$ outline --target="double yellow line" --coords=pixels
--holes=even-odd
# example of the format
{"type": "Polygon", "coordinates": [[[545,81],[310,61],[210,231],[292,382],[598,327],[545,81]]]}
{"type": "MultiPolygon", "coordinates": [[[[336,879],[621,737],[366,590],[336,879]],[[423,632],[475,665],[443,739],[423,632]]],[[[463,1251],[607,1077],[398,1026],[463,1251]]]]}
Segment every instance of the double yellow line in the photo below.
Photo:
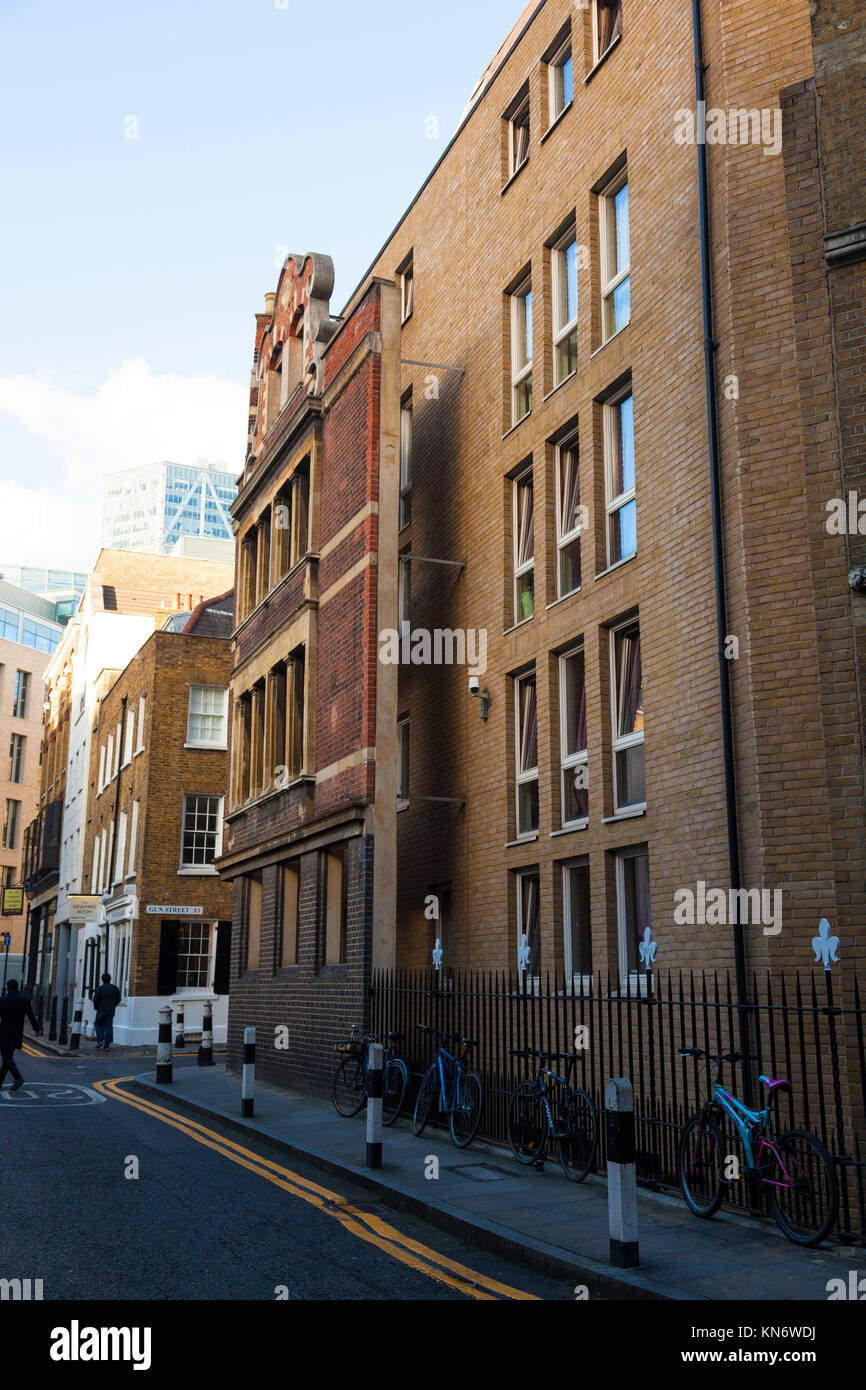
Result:
{"type": "Polygon", "coordinates": [[[338,1221],[346,1230],[420,1273],[479,1301],[517,1300],[538,1301],[535,1296],[481,1274],[414,1240],[371,1213],[364,1211],[340,1195],[184,1116],[180,1116],[148,1099],[130,1095],[121,1085],[134,1079],[132,1076],[94,1082],[96,1091],[133,1107],[166,1124],[338,1221]]]}

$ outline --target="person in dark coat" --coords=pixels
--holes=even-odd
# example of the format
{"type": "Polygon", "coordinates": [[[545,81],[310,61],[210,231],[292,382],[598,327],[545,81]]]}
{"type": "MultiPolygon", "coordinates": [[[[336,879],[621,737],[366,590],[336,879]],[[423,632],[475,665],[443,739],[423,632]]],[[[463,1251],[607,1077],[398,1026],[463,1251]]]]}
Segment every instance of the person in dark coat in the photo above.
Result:
{"type": "Polygon", "coordinates": [[[6,991],[0,1002],[0,1087],[9,1071],[13,1079],[12,1091],[16,1091],[24,1084],[24,1080],[14,1060],[14,1051],[21,1048],[23,1041],[23,1030],[25,1018],[29,1020],[36,1034],[42,1033],[31,1007],[30,1000],[20,994],[17,980],[8,980],[6,991]]]}
{"type": "Polygon", "coordinates": [[[96,1014],[94,1022],[97,1040],[96,1047],[108,1052],[113,1038],[113,1021],[115,1010],[121,999],[121,994],[116,985],[112,984],[110,974],[106,972],[102,976],[102,983],[95,991],[92,997],[92,1001],[96,1014]]]}

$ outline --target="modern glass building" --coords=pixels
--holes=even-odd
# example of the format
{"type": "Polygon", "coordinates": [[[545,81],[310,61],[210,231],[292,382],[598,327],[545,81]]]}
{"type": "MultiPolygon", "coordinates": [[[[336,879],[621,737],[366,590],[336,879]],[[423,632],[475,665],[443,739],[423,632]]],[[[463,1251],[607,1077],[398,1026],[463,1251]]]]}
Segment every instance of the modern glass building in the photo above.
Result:
{"type": "MultiPolygon", "coordinates": [[[[53,653],[59,643],[65,623],[71,615],[67,612],[59,613],[60,604],[27,591],[0,579],[0,639],[17,643],[48,654],[53,653]]],[[[69,602],[75,605],[78,601],[70,598],[69,602]]]]}
{"type": "Polygon", "coordinates": [[[105,548],[162,553],[170,553],[182,537],[189,536],[231,541],[233,537],[229,509],[237,490],[235,474],[210,466],[185,466],[164,461],[108,475],[104,480],[103,497],[102,544],[105,548]]]}

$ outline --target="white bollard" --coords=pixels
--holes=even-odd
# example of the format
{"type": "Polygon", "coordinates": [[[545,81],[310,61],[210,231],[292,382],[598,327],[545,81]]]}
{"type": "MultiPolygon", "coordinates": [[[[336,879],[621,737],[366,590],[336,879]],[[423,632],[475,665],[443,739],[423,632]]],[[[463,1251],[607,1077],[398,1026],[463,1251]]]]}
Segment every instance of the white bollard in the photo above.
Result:
{"type": "Polygon", "coordinates": [[[84,998],[78,1000],[75,1006],[70,1042],[70,1050],[78,1050],[80,1046],[80,1039],[84,1030],[82,1021],[84,1008],[84,998]]]}
{"type": "Polygon", "coordinates": [[[609,1079],[606,1086],[606,1137],[610,1244],[610,1263],[619,1268],[633,1268],[639,1264],[635,1129],[633,1088],[629,1079],[609,1079]]]}
{"type": "Polygon", "coordinates": [[[254,1026],[245,1027],[244,1036],[242,1074],[242,1116],[247,1117],[253,1116],[254,1106],[254,1084],[255,1044],[256,1030],[254,1026]]]}
{"type": "Polygon", "coordinates": [[[160,1083],[172,1083],[172,1011],[170,1006],[164,1006],[159,1009],[159,1024],[157,1054],[156,1081],[160,1083]]]}
{"type": "Polygon", "coordinates": [[[375,1169],[382,1168],[382,1107],[384,1067],[384,1049],[382,1043],[369,1043],[368,1048],[367,1096],[366,1117],[366,1166],[375,1169]]]}
{"type": "Polygon", "coordinates": [[[213,1055],[213,1025],[212,1020],[213,1004],[209,999],[203,1003],[203,1014],[201,1042],[197,1054],[197,1065],[202,1066],[214,1066],[213,1055]]]}

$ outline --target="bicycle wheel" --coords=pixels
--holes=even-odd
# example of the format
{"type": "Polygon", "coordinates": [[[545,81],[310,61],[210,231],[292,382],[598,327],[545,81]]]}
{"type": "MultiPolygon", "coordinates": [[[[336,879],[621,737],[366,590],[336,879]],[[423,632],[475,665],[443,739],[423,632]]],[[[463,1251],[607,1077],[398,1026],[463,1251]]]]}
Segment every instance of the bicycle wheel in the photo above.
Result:
{"type": "Polygon", "coordinates": [[[345,1117],[352,1117],[360,1111],[366,1098],[366,1088],[363,1061],[362,1057],[344,1056],[341,1060],[333,1082],[332,1095],[334,1105],[339,1114],[345,1117]]]}
{"type": "Polygon", "coordinates": [[[407,1082],[407,1069],[403,1060],[391,1058],[388,1062],[385,1072],[382,1109],[383,1113],[383,1124],[389,1126],[393,1124],[401,1111],[407,1082]]]}
{"type": "Polygon", "coordinates": [[[678,1153],[678,1176],[685,1199],[693,1214],[702,1218],[710,1218],[718,1211],[723,1199],[721,1168],[724,1156],[724,1148],[720,1131],[715,1121],[703,1113],[699,1113],[688,1122],[681,1136],[678,1153]]]}
{"type": "Polygon", "coordinates": [[[583,1181],[589,1173],[594,1163],[598,1139],[597,1113],[591,1098],[585,1091],[571,1091],[566,1089],[561,1106],[558,1127],[558,1157],[566,1177],[575,1182],[583,1181]]]}
{"type": "Polygon", "coordinates": [[[474,1072],[464,1072],[460,1077],[450,1117],[450,1125],[452,1140],[457,1147],[466,1148],[475,1136],[480,1122],[483,1099],[483,1088],[479,1075],[474,1072]]]}
{"type": "Polygon", "coordinates": [[[433,1111],[437,1095],[439,1081],[437,1064],[433,1063],[423,1078],[417,1097],[413,1117],[413,1130],[416,1135],[421,1135],[433,1111]]]}
{"type": "Polygon", "coordinates": [[[835,1225],[838,1209],[838,1185],[833,1163],[823,1144],[811,1133],[801,1130],[791,1130],[774,1141],[785,1172],[774,1171],[773,1178],[763,1180],[772,1192],[771,1205],[775,1220],[788,1239],[801,1246],[815,1246],[826,1238],[835,1225]]]}
{"type": "Polygon", "coordinates": [[[518,1085],[510,1097],[507,1116],[507,1133],[512,1152],[518,1163],[527,1165],[537,1162],[543,1157],[548,1141],[548,1128],[540,1091],[535,1080],[527,1080],[518,1085]]]}

